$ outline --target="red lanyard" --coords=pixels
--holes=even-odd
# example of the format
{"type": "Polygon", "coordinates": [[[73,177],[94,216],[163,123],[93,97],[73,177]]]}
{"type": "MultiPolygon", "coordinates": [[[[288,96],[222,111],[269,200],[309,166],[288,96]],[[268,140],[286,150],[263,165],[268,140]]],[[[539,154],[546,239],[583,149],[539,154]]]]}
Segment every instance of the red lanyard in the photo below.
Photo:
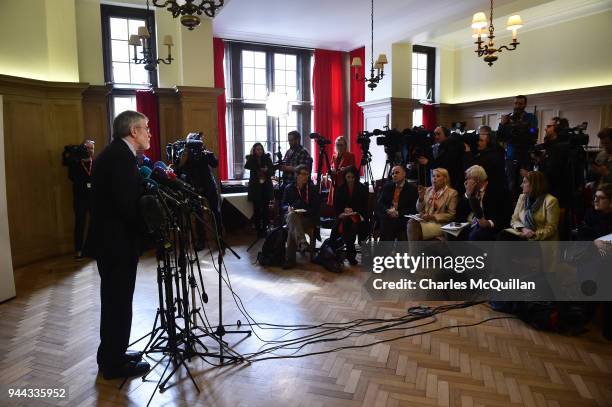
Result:
{"type": "Polygon", "coordinates": [[[86,167],[83,160],[81,160],[81,164],[83,168],[89,177],[90,175],[91,177],[92,167],[93,160],[89,160],[89,168],[86,167]]]}
{"type": "Polygon", "coordinates": [[[306,185],[306,199],[304,200],[302,196],[301,189],[296,185],[298,193],[301,199],[307,204],[309,203],[309,197],[308,182],[306,185]]]}

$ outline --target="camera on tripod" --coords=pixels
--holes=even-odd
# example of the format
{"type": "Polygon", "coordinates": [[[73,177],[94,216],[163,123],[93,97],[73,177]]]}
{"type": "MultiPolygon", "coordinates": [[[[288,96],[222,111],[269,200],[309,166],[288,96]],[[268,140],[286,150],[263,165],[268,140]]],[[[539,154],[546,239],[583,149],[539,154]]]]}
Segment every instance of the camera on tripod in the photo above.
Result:
{"type": "Polygon", "coordinates": [[[173,143],[168,143],[166,147],[166,151],[168,159],[175,167],[178,166],[179,161],[185,150],[188,150],[190,160],[199,160],[204,158],[204,157],[211,152],[207,150],[203,140],[203,132],[190,132],[184,140],[179,140],[173,143]]]}
{"type": "Polygon", "coordinates": [[[320,148],[324,148],[327,145],[331,144],[331,141],[318,133],[310,133],[309,137],[310,137],[311,140],[315,140],[317,144],[320,148]]]}
{"type": "Polygon", "coordinates": [[[89,153],[86,146],[82,144],[78,145],[68,145],[64,146],[64,150],[62,154],[62,165],[66,166],[74,162],[89,158],[89,153]]]}
{"type": "Polygon", "coordinates": [[[588,145],[589,141],[589,135],[585,133],[589,122],[583,122],[579,125],[568,129],[564,129],[559,136],[560,139],[565,142],[568,142],[571,147],[580,147],[588,145]]]}
{"type": "Polygon", "coordinates": [[[511,144],[525,146],[532,146],[536,144],[538,133],[538,128],[531,128],[527,122],[521,121],[517,115],[513,113],[514,114],[509,115],[509,123],[505,125],[505,131],[501,131],[498,135],[498,139],[499,141],[511,144]]]}

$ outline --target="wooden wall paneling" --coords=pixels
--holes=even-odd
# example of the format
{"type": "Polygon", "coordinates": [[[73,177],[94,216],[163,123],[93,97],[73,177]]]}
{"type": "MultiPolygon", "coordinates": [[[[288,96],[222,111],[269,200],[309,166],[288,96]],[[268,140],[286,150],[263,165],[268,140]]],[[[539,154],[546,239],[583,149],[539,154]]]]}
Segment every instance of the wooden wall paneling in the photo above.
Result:
{"type": "MultiPolygon", "coordinates": [[[[202,131],[205,144],[208,149],[214,152],[218,158],[219,153],[217,120],[217,96],[222,93],[222,89],[212,88],[179,86],[177,89],[180,103],[181,123],[181,129],[180,133],[184,136],[189,132],[202,131]]],[[[218,169],[216,169],[215,174],[218,180],[218,169]]]]}
{"type": "Polygon", "coordinates": [[[72,194],[66,168],[61,165],[61,155],[64,145],[79,143],[83,134],[83,117],[81,96],[86,84],[48,82],[19,78],[0,76],[0,93],[4,95],[5,139],[8,214],[13,263],[17,267],[46,258],[60,255],[72,250],[72,194]]]}
{"type": "Polygon", "coordinates": [[[497,113],[488,113],[487,115],[485,124],[493,129],[497,129],[498,126],[500,121],[501,115],[497,113]]]}
{"type": "Polygon", "coordinates": [[[109,128],[108,109],[108,95],[110,91],[106,86],[90,86],[83,92],[83,99],[82,103],[83,115],[84,133],[82,139],[88,138],[96,142],[96,153],[100,153],[109,142],[111,137],[111,129],[109,128]]]}
{"type": "Polygon", "coordinates": [[[187,135],[182,133],[182,128],[179,95],[177,89],[173,88],[174,89],[159,89],[157,90],[159,110],[160,144],[162,149],[162,159],[166,161],[165,145],[184,138],[187,135]]]}
{"type": "Polygon", "coordinates": [[[418,102],[418,100],[403,98],[390,98],[391,108],[391,123],[390,127],[401,131],[407,128],[412,128],[413,124],[412,122],[413,112],[416,109],[422,109],[422,106],[418,102]]]}

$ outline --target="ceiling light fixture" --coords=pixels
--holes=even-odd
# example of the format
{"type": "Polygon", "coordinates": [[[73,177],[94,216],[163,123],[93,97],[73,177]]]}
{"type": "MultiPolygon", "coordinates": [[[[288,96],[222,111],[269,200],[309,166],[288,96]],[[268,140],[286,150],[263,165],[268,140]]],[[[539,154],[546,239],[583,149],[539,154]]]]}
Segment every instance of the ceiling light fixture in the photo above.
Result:
{"type": "Polygon", "coordinates": [[[373,6],[374,0],[372,0],[371,3],[371,60],[370,79],[364,76],[360,77],[358,68],[362,66],[362,62],[360,57],[354,57],[351,63],[351,67],[355,68],[355,77],[357,81],[361,80],[367,82],[369,88],[373,91],[384,76],[384,65],[388,63],[387,58],[385,54],[381,54],[380,53],[375,63],[373,59],[373,37],[374,23],[373,6]],[[374,75],[374,70],[378,71],[376,75],[374,75]]]}
{"type": "Polygon", "coordinates": [[[479,57],[484,57],[484,61],[491,67],[498,58],[498,54],[504,50],[511,51],[515,50],[520,43],[517,40],[517,30],[523,26],[522,18],[518,15],[513,15],[509,17],[506,28],[512,31],[512,42],[507,46],[502,46],[496,49],[494,44],[493,5],[493,0],[490,0],[490,23],[488,22],[484,12],[479,12],[474,14],[471,26],[473,30],[472,37],[476,39],[477,48],[475,51],[479,57]],[[486,26],[488,25],[488,44],[484,44],[484,38],[486,26]]]}
{"type": "Polygon", "coordinates": [[[181,24],[192,30],[200,24],[201,20],[199,16],[203,14],[211,18],[214,18],[219,9],[224,5],[225,0],[152,0],[155,7],[166,8],[171,12],[174,18],[180,17],[181,24]]]}
{"type": "MultiPolygon", "coordinates": [[[[168,55],[166,59],[157,59],[151,45],[151,43],[156,40],[151,38],[151,34],[146,25],[146,19],[145,22],[145,26],[138,27],[138,34],[131,35],[129,39],[128,44],[133,46],[133,60],[135,64],[145,64],[144,68],[148,71],[155,71],[158,63],[170,64],[173,60],[171,53],[171,49],[173,45],[173,40],[171,35],[165,35],[164,38],[163,44],[168,47],[168,55]],[[137,53],[138,46],[142,46],[142,58],[138,58],[137,53]]],[[[147,13],[149,10],[149,0],[147,0],[147,13]]]]}

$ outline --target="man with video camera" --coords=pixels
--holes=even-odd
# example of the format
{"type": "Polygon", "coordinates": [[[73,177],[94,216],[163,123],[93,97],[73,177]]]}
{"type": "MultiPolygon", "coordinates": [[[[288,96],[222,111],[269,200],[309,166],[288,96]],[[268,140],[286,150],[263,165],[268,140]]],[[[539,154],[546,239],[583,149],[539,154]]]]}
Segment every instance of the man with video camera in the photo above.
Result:
{"type": "Polygon", "coordinates": [[[499,141],[505,143],[506,155],[506,174],[510,191],[512,192],[513,196],[518,196],[518,189],[521,182],[520,169],[528,170],[532,167],[529,152],[535,144],[537,140],[538,128],[538,120],[534,114],[525,111],[527,103],[527,97],[523,95],[517,95],[514,100],[514,108],[512,113],[507,115],[503,115],[497,130],[497,136],[499,141]]]}
{"type": "Polygon", "coordinates": [[[84,238],[86,220],[91,208],[90,196],[91,192],[91,176],[95,146],[95,142],[91,140],[84,140],[82,144],[66,146],[63,153],[63,165],[68,167],[68,176],[73,185],[74,234],[74,247],[76,259],[82,259],[82,253],[84,238]]]}
{"type": "MultiPolygon", "coordinates": [[[[219,204],[218,190],[216,180],[212,169],[218,167],[218,161],[213,152],[206,149],[202,139],[202,132],[189,133],[186,138],[186,143],[177,166],[177,173],[186,175],[186,181],[192,185],[207,201],[215,220],[217,232],[221,237],[223,228],[219,204]]],[[[200,250],[204,247],[205,241],[205,234],[204,225],[200,222],[196,222],[196,227],[197,241],[195,245],[196,249],[200,250]]]]}

